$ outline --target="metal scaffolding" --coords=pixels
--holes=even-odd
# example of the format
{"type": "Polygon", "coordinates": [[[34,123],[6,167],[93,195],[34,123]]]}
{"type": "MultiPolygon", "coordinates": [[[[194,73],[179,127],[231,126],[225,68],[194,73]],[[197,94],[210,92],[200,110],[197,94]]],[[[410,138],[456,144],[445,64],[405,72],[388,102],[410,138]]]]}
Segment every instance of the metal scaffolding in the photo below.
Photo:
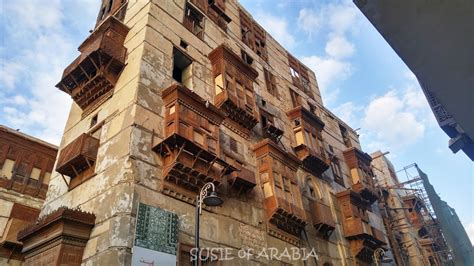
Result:
{"type": "Polygon", "coordinates": [[[420,206],[420,213],[422,217],[423,228],[425,229],[427,233],[425,237],[421,238],[430,241],[432,249],[439,259],[442,261],[443,265],[452,265],[453,254],[451,249],[448,247],[446,239],[442,230],[438,222],[438,219],[434,210],[425,186],[423,178],[420,175],[420,170],[415,162],[397,171],[397,174],[400,179],[400,187],[405,193],[406,197],[413,197],[416,201],[414,208],[420,206]]]}

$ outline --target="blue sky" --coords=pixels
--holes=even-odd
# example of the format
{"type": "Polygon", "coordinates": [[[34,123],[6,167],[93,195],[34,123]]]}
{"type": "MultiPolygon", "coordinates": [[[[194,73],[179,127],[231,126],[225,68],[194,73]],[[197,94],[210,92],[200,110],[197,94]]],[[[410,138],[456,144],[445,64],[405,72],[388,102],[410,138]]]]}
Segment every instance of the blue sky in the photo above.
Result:
{"type": "MultiPolygon", "coordinates": [[[[317,77],[325,105],[359,131],[364,150],[369,153],[377,150],[390,151],[389,157],[397,169],[415,162],[427,173],[439,194],[456,210],[472,239],[474,240],[473,180],[474,170],[472,162],[462,153],[452,154],[447,145],[448,138],[438,126],[414,76],[380,35],[354,5],[349,1],[263,0],[243,0],[242,4],[267,31],[297,57],[314,70],[317,77]]],[[[71,102],[69,96],[53,87],[60,79],[63,69],[78,55],[77,48],[93,27],[99,6],[98,0],[52,0],[46,3],[40,0],[0,1],[0,123],[57,144],[60,140],[71,102]]]]}

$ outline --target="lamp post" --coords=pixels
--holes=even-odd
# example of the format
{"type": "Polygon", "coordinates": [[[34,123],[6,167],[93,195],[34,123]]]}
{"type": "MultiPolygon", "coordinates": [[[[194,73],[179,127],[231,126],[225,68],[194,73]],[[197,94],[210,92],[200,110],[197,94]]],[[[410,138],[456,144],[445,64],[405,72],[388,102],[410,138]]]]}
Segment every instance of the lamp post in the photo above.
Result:
{"type": "Polygon", "coordinates": [[[375,263],[376,266],[378,266],[380,261],[380,263],[390,263],[394,260],[390,259],[384,259],[385,255],[385,250],[381,248],[377,248],[373,253],[373,259],[375,263]]]}
{"type": "Polygon", "coordinates": [[[373,260],[375,261],[375,265],[378,266],[379,264],[379,260],[380,260],[384,257],[385,253],[383,249],[381,248],[377,248],[373,253],[373,260]]]}
{"type": "Polygon", "coordinates": [[[201,257],[200,256],[199,238],[200,233],[199,229],[200,223],[200,216],[202,213],[202,206],[203,202],[206,206],[218,206],[222,205],[223,201],[217,194],[215,191],[215,185],[211,182],[207,182],[202,188],[200,192],[196,197],[195,220],[195,246],[197,253],[197,258],[194,262],[194,266],[198,266],[201,257]],[[209,193],[210,190],[210,195],[209,193]]]}

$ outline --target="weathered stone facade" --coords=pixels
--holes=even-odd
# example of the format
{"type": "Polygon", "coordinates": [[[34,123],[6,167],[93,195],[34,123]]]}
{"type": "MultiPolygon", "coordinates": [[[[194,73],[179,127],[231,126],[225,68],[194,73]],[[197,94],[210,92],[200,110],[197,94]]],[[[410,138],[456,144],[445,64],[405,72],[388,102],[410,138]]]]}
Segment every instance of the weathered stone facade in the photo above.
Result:
{"type": "Polygon", "coordinates": [[[17,240],[17,233],[28,224],[34,222],[38,217],[42,205],[44,201],[57,152],[57,147],[13,129],[0,125],[0,265],[20,265],[23,258],[21,252],[23,243],[17,240]]]}
{"type": "MultiPolygon", "coordinates": [[[[156,207],[178,215],[178,247],[192,245],[194,240],[194,198],[202,182],[209,179],[218,185],[217,192],[225,199],[222,207],[206,207],[201,218],[201,247],[229,247],[234,253],[243,248],[263,249],[273,247],[279,250],[292,247],[314,248],[319,258],[318,265],[367,265],[373,260],[368,254],[388,241],[375,229],[383,230],[373,218],[364,221],[370,230],[347,236],[342,225],[353,218],[344,216],[336,196],[373,177],[369,173],[360,178],[358,165],[349,170],[343,152],[351,147],[360,150],[357,133],[323,106],[315,74],[293,57],[268,34],[261,29],[235,0],[221,1],[158,1],[130,0],[122,7],[119,1],[103,1],[93,42],[81,47],[81,54],[66,71],[58,87],[72,95],[74,100],[62,139],[56,168],[60,173],[53,174],[41,216],[45,216],[64,206],[95,214],[95,223],[82,255],[83,265],[127,265],[132,263],[135,230],[140,204],[156,207]],[[110,41],[118,49],[126,48],[126,59],[106,49],[110,41]],[[211,167],[206,170],[198,166],[202,159],[211,167]],[[185,129],[171,126],[173,122],[184,123],[185,129]],[[221,169],[221,175],[210,175],[214,168],[221,169]],[[365,254],[360,254],[355,245],[360,245],[365,254]],[[117,19],[107,17],[116,11],[117,19]],[[183,121],[194,116],[196,121],[183,121]]],[[[237,258],[230,261],[222,261],[222,265],[276,265],[264,258],[247,260],[237,258]]],[[[363,203],[363,212],[369,216],[380,217],[370,204],[363,203]]],[[[291,261],[283,257],[279,263],[303,265],[303,261],[291,261]]],[[[183,262],[183,249],[179,248],[177,258],[183,262]]]]}

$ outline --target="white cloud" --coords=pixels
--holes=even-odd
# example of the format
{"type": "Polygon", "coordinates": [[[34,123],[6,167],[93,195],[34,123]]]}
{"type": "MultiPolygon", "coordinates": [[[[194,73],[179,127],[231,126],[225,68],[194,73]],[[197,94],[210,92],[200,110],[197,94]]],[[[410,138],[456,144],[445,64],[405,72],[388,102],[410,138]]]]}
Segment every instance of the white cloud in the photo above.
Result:
{"type": "Polygon", "coordinates": [[[358,19],[357,15],[359,11],[354,4],[350,3],[345,3],[341,4],[332,4],[327,6],[322,12],[326,15],[328,19],[328,23],[334,34],[339,35],[344,35],[348,31],[356,32],[358,29],[358,19]]]}
{"type": "Polygon", "coordinates": [[[272,37],[276,39],[283,46],[288,49],[292,48],[296,44],[295,37],[291,33],[288,27],[288,22],[284,18],[280,17],[276,17],[266,13],[262,13],[257,14],[256,19],[260,25],[268,31],[272,37]]]}
{"type": "MultiPolygon", "coordinates": [[[[8,1],[4,2],[3,7],[5,11],[5,15],[14,15],[14,18],[18,23],[11,29],[20,28],[34,31],[43,28],[56,29],[60,27],[63,14],[60,1],[58,0],[51,0],[46,3],[42,0],[19,0],[17,1],[8,1]]],[[[18,32],[21,33],[28,33],[26,32],[18,32]]]]}
{"type": "Polygon", "coordinates": [[[13,97],[12,102],[17,105],[23,105],[27,103],[27,100],[21,95],[17,95],[13,97]]]}
{"type": "Polygon", "coordinates": [[[58,144],[64,128],[71,102],[70,96],[54,87],[59,80],[65,67],[78,55],[77,47],[87,34],[88,30],[94,25],[99,3],[96,1],[82,2],[78,4],[72,2],[50,1],[46,4],[40,0],[30,1],[6,1],[2,12],[3,22],[2,28],[6,34],[0,51],[2,56],[0,72],[0,86],[7,88],[2,93],[3,97],[9,100],[2,100],[1,104],[5,106],[0,116],[0,120],[6,122],[8,127],[19,128],[24,132],[53,143],[58,144]]]}
{"type": "Polygon", "coordinates": [[[345,122],[352,126],[356,125],[358,123],[356,114],[360,113],[363,109],[363,107],[359,106],[358,106],[352,102],[346,102],[333,109],[333,112],[341,119],[345,122]]]}
{"type": "Polygon", "coordinates": [[[412,72],[409,70],[407,70],[404,75],[406,78],[412,81],[416,81],[417,83],[417,79],[413,72],[412,72]]]}
{"type": "Polygon", "coordinates": [[[318,32],[322,25],[322,23],[320,19],[320,17],[315,15],[316,12],[313,10],[304,8],[300,10],[298,20],[298,27],[308,34],[310,38],[317,32],[318,32]]]}
{"type": "MultiPolygon", "coordinates": [[[[389,150],[394,153],[415,143],[423,137],[427,128],[432,126],[436,126],[432,113],[424,96],[416,81],[414,81],[407,76],[407,84],[403,87],[399,89],[392,88],[382,95],[373,97],[366,105],[359,105],[353,102],[347,102],[340,105],[333,110],[335,114],[345,121],[354,128],[360,128],[362,129],[358,132],[365,148],[370,151],[379,150],[389,150]]],[[[440,153],[437,149],[435,153],[440,153]]]]}
{"type": "Polygon", "coordinates": [[[343,80],[347,78],[351,75],[352,71],[352,67],[350,63],[342,61],[336,59],[331,57],[327,57],[323,58],[316,56],[310,56],[301,58],[302,62],[312,69],[315,72],[322,95],[323,94],[327,93],[334,88],[331,85],[334,81],[339,80],[343,80]]]}
{"type": "Polygon", "coordinates": [[[298,28],[302,30],[311,38],[316,32],[322,32],[322,28],[327,29],[325,31],[327,41],[325,47],[325,55],[315,55],[304,57],[301,60],[315,72],[324,101],[327,97],[333,102],[337,96],[333,91],[337,91],[337,82],[340,82],[350,77],[354,69],[350,61],[350,57],[356,52],[356,47],[349,39],[349,35],[357,32],[360,23],[357,14],[358,10],[350,1],[343,1],[336,4],[332,3],[321,7],[316,10],[308,8],[300,9],[298,21],[298,28]]]}
{"type": "Polygon", "coordinates": [[[350,42],[343,36],[333,36],[326,44],[325,50],[328,55],[335,58],[345,58],[353,55],[355,51],[355,49],[354,45],[350,42]]]}
{"type": "Polygon", "coordinates": [[[0,84],[2,84],[5,88],[6,89],[10,90],[14,88],[17,81],[17,77],[22,70],[22,65],[15,62],[2,60],[2,62],[0,62],[0,84]]]}
{"type": "Polygon", "coordinates": [[[468,224],[465,228],[466,232],[468,235],[470,239],[472,245],[474,242],[474,223],[472,223],[468,224]]]}
{"type": "Polygon", "coordinates": [[[364,113],[364,117],[361,122],[364,129],[369,131],[374,132],[376,139],[386,143],[394,149],[404,147],[413,143],[423,136],[426,127],[413,110],[410,109],[406,102],[403,101],[404,96],[400,96],[393,90],[382,96],[372,100],[366,108],[364,113]]]}

